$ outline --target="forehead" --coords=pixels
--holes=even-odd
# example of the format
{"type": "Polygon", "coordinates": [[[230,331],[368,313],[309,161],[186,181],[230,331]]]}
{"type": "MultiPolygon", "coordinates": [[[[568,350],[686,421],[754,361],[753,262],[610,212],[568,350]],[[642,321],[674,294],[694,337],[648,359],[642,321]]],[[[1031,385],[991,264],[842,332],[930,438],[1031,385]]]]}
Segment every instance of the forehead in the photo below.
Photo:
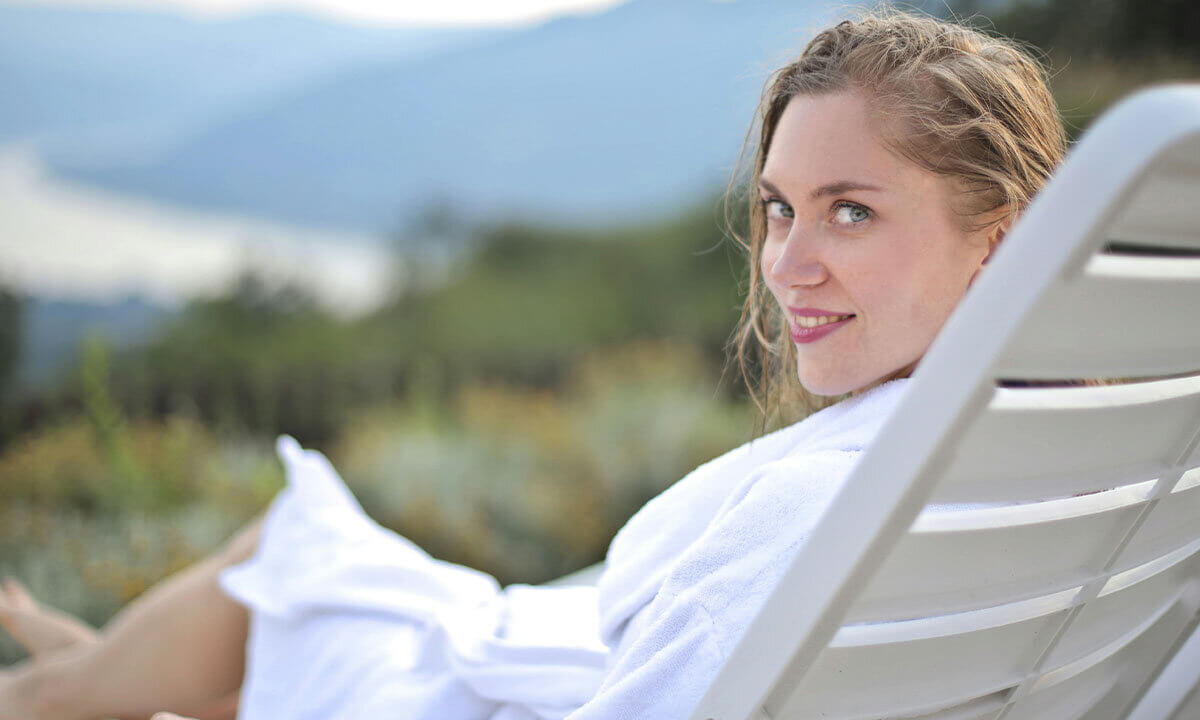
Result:
{"type": "MultiPolygon", "coordinates": [[[[852,90],[831,93],[797,96],[788,103],[776,126],[764,165],[763,176],[775,185],[814,186],[847,180],[866,182],[883,186],[901,187],[913,182],[922,182],[927,173],[889,150],[883,142],[878,120],[871,105],[862,93],[852,90]]],[[[807,187],[794,187],[803,192],[807,187]]]]}

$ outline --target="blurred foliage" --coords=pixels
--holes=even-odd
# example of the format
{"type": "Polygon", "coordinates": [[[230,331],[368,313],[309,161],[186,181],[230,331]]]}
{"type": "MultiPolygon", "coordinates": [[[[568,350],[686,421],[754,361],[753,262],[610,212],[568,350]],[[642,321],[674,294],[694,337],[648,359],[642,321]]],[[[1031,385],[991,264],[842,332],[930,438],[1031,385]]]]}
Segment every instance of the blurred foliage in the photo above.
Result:
{"type": "Polygon", "coordinates": [[[741,266],[726,249],[713,206],[657,225],[599,233],[508,225],[483,231],[478,250],[454,274],[450,282],[433,292],[407,295],[369,321],[372,335],[392,338],[391,352],[418,360],[435,360],[443,384],[494,378],[551,388],[561,382],[570,360],[597,348],[638,339],[672,339],[697,344],[719,362],[739,305],[736,286],[741,266]]]}
{"type": "Polygon", "coordinates": [[[310,297],[295,287],[273,288],[256,276],[244,276],[228,297],[193,302],[146,346],[121,353],[113,374],[113,392],[127,412],[140,417],[162,417],[179,412],[194,417],[220,432],[291,433],[308,440],[327,440],[344,418],[343,413],[356,401],[374,396],[378,388],[366,386],[379,373],[355,350],[362,330],[319,309],[310,297]]]}
{"type": "Polygon", "coordinates": [[[9,435],[15,431],[12,415],[14,410],[12,398],[15,390],[16,372],[22,349],[21,345],[23,333],[22,299],[12,290],[0,284],[0,448],[2,448],[9,435]]]}
{"type": "Polygon", "coordinates": [[[1192,0],[1016,0],[1002,6],[998,11],[987,11],[996,5],[985,0],[957,0],[950,3],[957,17],[975,17],[984,26],[1031,45],[1051,69],[1051,84],[1070,136],[1075,139],[1103,110],[1127,94],[1152,83],[1200,80],[1200,4],[1192,0]]]}
{"type": "MultiPolygon", "coordinates": [[[[412,259],[404,268],[408,281],[390,304],[367,316],[348,321],[324,311],[300,288],[273,286],[262,278],[246,275],[226,297],[192,302],[146,345],[117,352],[111,360],[110,401],[133,419],[160,419],[183,413],[222,434],[293,435],[306,444],[325,446],[358,408],[420,396],[444,401],[463,382],[507,382],[552,389],[562,385],[573,362],[598,349],[641,339],[673,340],[698,346],[712,364],[722,363],[724,344],[736,320],[740,301],[736,290],[742,262],[726,247],[714,204],[654,225],[604,232],[509,225],[475,231],[475,251],[464,255],[446,280],[434,286],[421,282],[422,267],[412,259]]],[[[49,407],[37,415],[43,422],[81,411],[95,393],[84,371],[41,402],[49,407]]]]}
{"type": "Polygon", "coordinates": [[[462,386],[449,404],[423,408],[411,405],[384,406],[355,417],[332,449],[331,457],[369,513],[386,526],[394,528],[440,558],[488,570],[504,582],[540,582],[600,560],[614,533],[638,507],[698,464],[750,438],[755,423],[747,404],[714,401],[712,370],[693,347],[668,342],[646,342],[596,354],[573,366],[561,391],[493,384],[462,386]]]}
{"type": "MultiPolygon", "coordinates": [[[[75,373],[42,402],[50,408],[0,450],[0,572],[19,576],[48,601],[98,624],[156,580],[209,552],[268,503],[283,481],[270,444],[276,433],[291,433],[308,446],[326,450],[371,515],[446,559],[487,570],[505,582],[539,582],[601,559],[612,534],[639,506],[697,464],[749,438],[756,425],[734,382],[722,384],[723,346],[738,314],[740,261],[725,248],[715,203],[669,221],[607,232],[504,225],[475,232],[475,251],[463,256],[442,283],[410,282],[385,308],[351,321],[326,313],[301,291],[247,275],[223,298],[192,302],[142,347],[110,348],[101,337],[82,343],[75,373]]],[[[0,643],[0,662],[20,656],[15,645],[0,643]]],[[[404,270],[410,278],[423,268],[411,261],[404,270]]]]}
{"type": "MultiPolygon", "coordinates": [[[[1197,40],[1200,29],[1200,5],[1191,0],[1014,0],[998,12],[986,13],[1000,32],[1023,39],[1048,52],[1103,56],[1133,63],[1171,56],[1200,60],[1200,45],[1197,40]]],[[[969,0],[958,4],[957,10],[961,15],[981,11],[985,3],[969,0]]]]}
{"type": "MultiPolygon", "coordinates": [[[[695,346],[662,341],[635,343],[585,357],[569,369],[560,391],[492,383],[460,385],[445,402],[427,397],[384,403],[355,413],[330,446],[329,455],[369,514],[442,558],[485,569],[504,582],[539,582],[600,560],[615,530],[642,504],[699,463],[751,437],[755,422],[747,404],[714,399],[715,370],[695,346]]],[[[268,440],[220,436],[182,415],[159,421],[130,422],[105,402],[105,391],[94,390],[93,409],[69,421],[21,436],[0,458],[0,572],[19,576],[51,603],[98,624],[156,580],[199,559],[264,507],[283,482],[268,440]]],[[[102,383],[102,350],[90,350],[88,373],[102,383]]],[[[0,663],[21,657],[12,642],[0,642],[0,663]]]]}
{"type": "MultiPolygon", "coordinates": [[[[20,435],[0,454],[0,572],[22,578],[47,601],[97,624],[166,575],[195,562],[259,511],[282,485],[282,472],[265,445],[218,437],[193,420],[177,415],[162,421],[130,422],[112,402],[107,386],[107,352],[100,342],[92,341],[82,371],[88,391],[86,412],[20,435]]],[[[0,636],[0,663],[22,656],[13,642],[0,636]]]]}

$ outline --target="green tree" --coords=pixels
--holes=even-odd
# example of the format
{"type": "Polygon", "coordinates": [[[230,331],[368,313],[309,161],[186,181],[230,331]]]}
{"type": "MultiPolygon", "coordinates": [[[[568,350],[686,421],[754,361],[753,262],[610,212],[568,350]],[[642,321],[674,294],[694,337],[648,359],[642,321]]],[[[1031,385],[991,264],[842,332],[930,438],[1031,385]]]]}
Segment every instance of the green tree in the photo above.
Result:
{"type": "Polygon", "coordinates": [[[1200,4],[1192,0],[1027,0],[1018,0],[989,15],[980,0],[963,0],[954,7],[957,13],[968,16],[977,12],[990,16],[998,31],[1029,42],[1052,54],[1077,57],[1090,55],[1132,61],[1171,56],[1200,60],[1200,4]]]}
{"type": "Polygon", "coordinates": [[[6,442],[10,433],[16,385],[16,376],[22,352],[22,343],[24,328],[22,298],[9,288],[0,287],[0,447],[6,442]]]}

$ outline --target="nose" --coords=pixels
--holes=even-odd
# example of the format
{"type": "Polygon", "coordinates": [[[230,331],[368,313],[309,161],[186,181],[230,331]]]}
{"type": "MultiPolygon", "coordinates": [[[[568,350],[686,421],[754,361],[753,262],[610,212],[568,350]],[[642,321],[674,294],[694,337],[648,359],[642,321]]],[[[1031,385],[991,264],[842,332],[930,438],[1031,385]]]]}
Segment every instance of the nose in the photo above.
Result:
{"type": "Polygon", "coordinates": [[[821,258],[819,249],[812,239],[807,237],[797,223],[793,225],[786,237],[779,240],[769,240],[764,244],[763,255],[763,272],[769,282],[777,287],[795,287],[816,286],[826,281],[829,276],[828,270],[821,258]]]}

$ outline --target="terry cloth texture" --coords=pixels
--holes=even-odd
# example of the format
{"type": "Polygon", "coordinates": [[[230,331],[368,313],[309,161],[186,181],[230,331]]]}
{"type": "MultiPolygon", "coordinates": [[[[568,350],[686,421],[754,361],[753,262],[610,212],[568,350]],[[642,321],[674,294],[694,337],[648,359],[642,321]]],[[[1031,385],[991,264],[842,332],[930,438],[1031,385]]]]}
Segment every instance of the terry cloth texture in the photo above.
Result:
{"type": "Polygon", "coordinates": [[[268,511],[258,549],[252,559],[221,574],[222,587],[252,612],[240,720],[326,720],[330,719],[479,720],[686,718],[810,531],[908,385],[899,379],[823,410],[790,427],[758,439],[700,467],[643,507],[614,538],[598,588],[513,586],[503,589],[487,574],[431,558],[414,544],[368,519],[324,456],[283,437],[278,444],[289,482],[268,511]]]}

